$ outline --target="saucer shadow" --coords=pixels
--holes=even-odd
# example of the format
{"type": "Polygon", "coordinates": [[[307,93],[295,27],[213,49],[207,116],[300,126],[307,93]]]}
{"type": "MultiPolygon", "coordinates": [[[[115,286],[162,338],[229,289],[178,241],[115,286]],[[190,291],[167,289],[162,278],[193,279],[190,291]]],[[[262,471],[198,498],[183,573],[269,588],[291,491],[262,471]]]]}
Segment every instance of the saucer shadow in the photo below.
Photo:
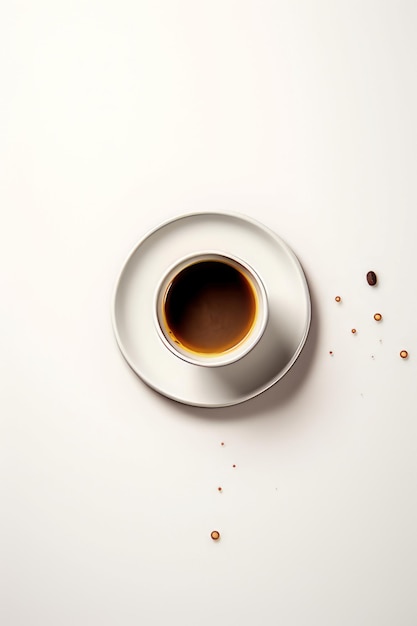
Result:
{"type": "Polygon", "coordinates": [[[281,409],[289,402],[294,395],[300,393],[309,373],[317,349],[320,323],[314,293],[307,278],[310,294],[312,315],[309,333],[305,344],[299,356],[285,375],[268,389],[253,398],[232,406],[220,407],[199,407],[183,404],[159,395],[160,400],[170,411],[174,410],[191,417],[199,417],[205,419],[226,421],[245,418],[250,418],[281,409]]]}

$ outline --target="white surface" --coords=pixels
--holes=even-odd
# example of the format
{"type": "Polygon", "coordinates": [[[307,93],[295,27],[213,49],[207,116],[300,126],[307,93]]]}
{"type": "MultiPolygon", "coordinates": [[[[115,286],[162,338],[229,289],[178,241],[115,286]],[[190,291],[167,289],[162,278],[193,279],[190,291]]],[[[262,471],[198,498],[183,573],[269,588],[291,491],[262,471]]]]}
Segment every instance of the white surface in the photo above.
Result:
{"type": "Polygon", "coordinates": [[[4,625],[232,625],[416,625],[416,369],[417,360],[415,271],[416,267],[417,3],[410,1],[267,1],[55,2],[5,3],[0,24],[1,74],[1,338],[1,497],[0,622],[4,625]],[[119,268],[138,237],[161,221],[188,210],[239,210],[269,225],[291,245],[305,267],[314,299],[313,330],[303,357],[280,384],[253,401],[230,409],[194,410],[163,399],[140,382],[123,361],[111,332],[110,299],[119,268]],[[364,282],[367,270],[375,269],[381,282],[374,290],[364,282]],[[209,539],[214,527],[223,534],[220,543],[209,539]],[[378,310],[385,317],[379,326],[371,317],[378,310]],[[397,356],[403,347],[411,353],[407,362],[397,356]]]}
{"type": "Polygon", "coordinates": [[[149,385],[169,398],[191,405],[203,407],[217,407],[233,405],[254,397],[267,389],[284,376],[296,360],[305,344],[311,320],[311,304],[304,273],[293,253],[277,235],[260,223],[237,214],[213,213],[188,214],[165,223],[146,235],[128,257],[116,285],[112,314],[113,327],[122,353],[134,371],[149,385]],[[235,362],[218,367],[206,367],[181,359],[163,343],[157,329],[155,294],[160,289],[161,279],[170,269],[172,275],[166,279],[166,286],[175,275],[180,259],[189,259],[214,248],[220,253],[248,264],[263,283],[262,294],[270,312],[258,317],[259,339],[255,336],[255,346],[235,362]]]}

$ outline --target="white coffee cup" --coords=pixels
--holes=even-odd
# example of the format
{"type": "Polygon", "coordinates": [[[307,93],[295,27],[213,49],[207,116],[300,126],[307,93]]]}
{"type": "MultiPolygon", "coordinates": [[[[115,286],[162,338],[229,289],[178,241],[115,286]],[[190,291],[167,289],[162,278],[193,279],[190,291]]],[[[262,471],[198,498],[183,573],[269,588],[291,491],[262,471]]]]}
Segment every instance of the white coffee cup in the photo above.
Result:
{"type": "Polygon", "coordinates": [[[212,367],[228,365],[242,358],[253,349],[263,335],[268,319],[268,306],[266,290],[261,279],[254,269],[241,259],[223,252],[210,250],[204,251],[181,258],[167,270],[157,287],[154,304],[154,320],[159,335],[163,343],[174,355],[191,364],[212,367]]]}

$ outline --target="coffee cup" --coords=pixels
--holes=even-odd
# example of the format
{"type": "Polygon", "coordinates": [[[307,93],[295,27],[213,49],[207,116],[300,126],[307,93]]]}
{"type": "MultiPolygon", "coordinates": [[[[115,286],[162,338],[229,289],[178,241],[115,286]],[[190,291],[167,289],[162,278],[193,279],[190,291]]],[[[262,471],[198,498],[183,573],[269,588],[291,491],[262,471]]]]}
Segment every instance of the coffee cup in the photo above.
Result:
{"type": "Polygon", "coordinates": [[[210,367],[227,365],[237,361],[253,349],[263,335],[268,319],[268,307],[266,291],[261,279],[254,269],[241,259],[234,256],[215,251],[205,251],[182,258],[170,267],[159,283],[155,294],[154,313],[155,324],[161,340],[174,355],[191,364],[210,367]]]}

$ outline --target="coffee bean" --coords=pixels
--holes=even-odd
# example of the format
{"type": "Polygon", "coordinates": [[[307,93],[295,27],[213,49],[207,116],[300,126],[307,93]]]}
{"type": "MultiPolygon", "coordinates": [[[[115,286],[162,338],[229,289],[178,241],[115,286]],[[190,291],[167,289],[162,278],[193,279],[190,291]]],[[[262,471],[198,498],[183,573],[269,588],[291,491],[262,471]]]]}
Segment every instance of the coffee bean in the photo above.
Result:
{"type": "Polygon", "coordinates": [[[374,271],[369,271],[366,276],[367,281],[370,286],[375,286],[377,283],[377,277],[374,271]]]}

